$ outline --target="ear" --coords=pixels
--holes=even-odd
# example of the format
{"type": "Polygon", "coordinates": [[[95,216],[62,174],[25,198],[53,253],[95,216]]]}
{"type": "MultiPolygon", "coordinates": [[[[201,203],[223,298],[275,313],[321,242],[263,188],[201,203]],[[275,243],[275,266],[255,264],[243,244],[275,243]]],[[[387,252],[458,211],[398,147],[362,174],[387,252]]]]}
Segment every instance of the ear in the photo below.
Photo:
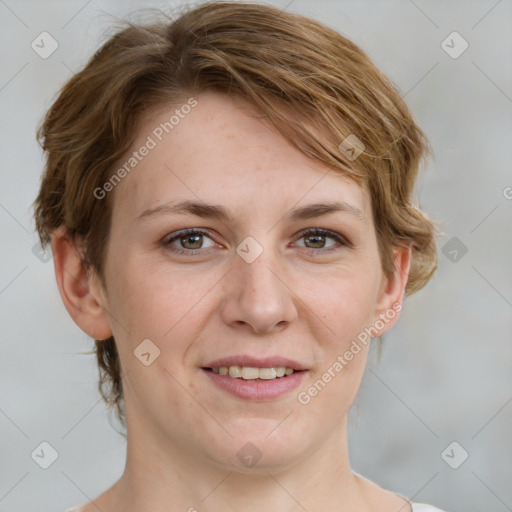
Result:
{"type": "Polygon", "coordinates": [[[93,272],[89,272],[83,263],[79,253],[80,248],[75,245],[71,237],[64,226],[60,226],[52,235],[52,249],[55,272],[57,283],[62,300],[68,312],[78,326],[94,339],[106,339],[113,335],[105,305],[106,301],[103,290],[93,272]]]}
{"type": "Polygon", "coordinates": [[[399,312],[401,311],[408,279],[411,262],[411,254],[412,250],[410,246],[404,247],[395,247],[393,251],[395,256],[394,263],[394,274],[389,278],[383,276],[379,292],[379,296],[375,312],[374,324],[379,333],[375,337],[380,337],[396,323],[399,317],[399,312]]]}

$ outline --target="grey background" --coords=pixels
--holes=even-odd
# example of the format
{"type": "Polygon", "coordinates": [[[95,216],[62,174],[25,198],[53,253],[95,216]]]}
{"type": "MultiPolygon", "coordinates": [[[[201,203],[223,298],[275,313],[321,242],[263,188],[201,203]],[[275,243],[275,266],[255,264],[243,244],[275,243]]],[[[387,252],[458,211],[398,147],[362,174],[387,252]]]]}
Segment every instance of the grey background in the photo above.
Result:
{"type": "MultiPolygon", "coordinates": [[[[512,171],[510,155],[512,136],[512,1],[419,1],[327,1],[275,0],[269,3],[321,20],[359,44],[400,89],[416,119],[431,141],[435,155],[421,175],[417,190],[421,206],[441,224],[445,234],[439,239],[439,270],[424,290],[406,300],[401,320],[384,338],[381,361],[373,352],[352,415],[349,435],[352,468],[384,487],[453,512],[512,510],[512,214],[512,171]],[[442,41],[455,30],[470,44],[467,50],[455,60],[441,48],[442,41]],[[454,440],[470,454],[462,466],[452,470],[440,454],[454,440]],[[459,244],[456,262],[445,248],[449,241],[459,244]]],[[[93,341],[74,324],[63,306],[56,286],[52,259],[44,263],[31,252],[36,242],[30,206],[36,195],[43,164],[41,151],[35,140],[35,128],[65,81],[77,72],[101,42],[114,17],[125,17],[138,7],[169,7],[179,2],[141,2],[114,0],[30,1],[0,0],[0,37],[2,65],[0,70],[1,154],[0,224],[2,233],[2,263],[0,267],[0,297],[2,330],[0,368],[0,512],[58,512],[94,497],[118,479],[124,467],[125,440],[113,430],[96,388],[97,374],[94,356],[81,354],[93,347],[93,341]],[[44,471],[29,456],[42,441],[48,441],[60,455],[54,464],[44,471]],[[47,59],[40,58],[31,48],[31,42],[44,30],[58,40],[59,48],[47,59]]],[[[462,453],[458,446],[450,455],[456,462],[462,453]]]]}

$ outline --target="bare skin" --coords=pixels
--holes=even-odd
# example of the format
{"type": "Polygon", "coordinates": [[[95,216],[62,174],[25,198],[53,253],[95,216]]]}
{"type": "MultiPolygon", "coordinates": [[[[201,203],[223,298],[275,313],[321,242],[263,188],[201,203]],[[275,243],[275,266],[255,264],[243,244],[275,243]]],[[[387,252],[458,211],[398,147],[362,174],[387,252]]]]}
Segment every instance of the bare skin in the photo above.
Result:
{"type": "MultiPolygon", "coordinates": [[[[59,289],[66,308],[79,327],[97,340],[115,336],[123,371],[128,437],[126,468],[118,482],[92,502],[77,509],[81,512],[203,511],[362,512],[406,512],[412,509],[403,498],[351,472],[347,443],[347,413],[357,393],[367,360],[369,344],[364,344],[323,389],[306,404],[298,400],[351,346],[361,332],[385,318],[374,337],[382,334],[395,324],[399,316],[393,305],[402,304],[410,263],[410,249],[395,248],[395,275],[388,280],[382,272],[369,193],[354,182],[299,152],[240,100],[208,91],[197,96],[197,106],[141,160],[137,167],[115,187],[113,215],[105,265],[106,289],[93,272],[87,273],[63,230],[57,230],[53,239],[54,262],[59,289]],[[299,387],[270,400],[249,400],[234,396],[213,384],[203,368],[214,358],[239,355],[288,357],[307,368],[299,387]],[[221,205],[231,212],[232,221],[169,212],[139,216],[148,209],[185,200],[221,205]],[[352,208],[297,221],[285,217],[293,208],[341,200],[352,208]],[[144,339],[150,339],[160,350],[159,356],[147,367],[133,353],[144,339]],[[235,250],[249,236],[263,249],[250,264],[235,250]],[[262,453],[259,462],[248,469],[236,454],[250,442],[262,453]],[[342,236],[342,244],[330,235],[300,234],[306,229],[322,228],[342,236]],[[187,227],[207,231],[205,235],[184,235],[169,241],[187,227]]],[[[134,149],[141,147],[159,124],[168,120],[176,105],[155,111],[142,125],[134,149]]]]}
{"type": "MultiPolygon", "coordinates": [[[[366,496],[367,504],[368,508],[360,510],[381,510],[384,512],[412,512],[412,508],[409,501],[394,493],[384,489],[373,482],[355,475],[356,484],[359,488],[362,495],[366,496]]],[[[65,512],[98,512],[98,508],[105,512],[124,510],[123,505],[119,505],[122,501],[122,491],[116,482],[116,484],[96,498],[93,503],[88,503],[82,506],[74,508],[65,512]]],[[[296,510],[302,510],[299,506],[296,510]]]]}

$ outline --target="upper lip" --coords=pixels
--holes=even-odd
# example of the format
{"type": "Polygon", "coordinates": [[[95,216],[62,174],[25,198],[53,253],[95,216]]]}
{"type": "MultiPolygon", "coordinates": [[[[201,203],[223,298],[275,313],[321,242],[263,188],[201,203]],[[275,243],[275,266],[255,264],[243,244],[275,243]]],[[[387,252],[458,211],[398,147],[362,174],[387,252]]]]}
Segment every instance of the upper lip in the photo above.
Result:
{"type": "Polygon", "coordinates": [[[307,369],[308,368],[294,360],[278,356],[271,356],[263,358],[255,357],[248,355],[239,355],[237,356],[230,356],[217,359],[210,362],[203,366],[205,368],[213,368],[235,366],[253,367],[262,368],[281,367],[290,368],[298,371],[307,369]]]}

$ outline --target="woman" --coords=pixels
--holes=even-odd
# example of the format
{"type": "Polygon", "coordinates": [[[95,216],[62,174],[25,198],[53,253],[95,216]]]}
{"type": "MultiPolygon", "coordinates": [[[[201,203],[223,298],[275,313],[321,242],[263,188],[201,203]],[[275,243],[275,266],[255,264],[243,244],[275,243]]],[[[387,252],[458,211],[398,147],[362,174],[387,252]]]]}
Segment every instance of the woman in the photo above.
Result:
{"type": "Polygon", "coordinates": [[[94,500],[72,510],[84,512],[271,510],[417,512],[440,510],[386,490],[350,469],[347,442],[347,413],[358,391],[371,341],[396,324],[405,296],[425,286],[437,265],[434,223],[411,202],[418,166],[429,150],[428,143],[392,84],[353,43],[316,21],[259,4],[209,3],[184,12],[177,20],[130,26],[114,35],[64,87],[38,132],[48,161],[34,209],[41,245],[52,244],[57,282],[66,309],[80,328],[96,340],[101,392],[127,428],[127,460],[122,478],[94,500]]]}

